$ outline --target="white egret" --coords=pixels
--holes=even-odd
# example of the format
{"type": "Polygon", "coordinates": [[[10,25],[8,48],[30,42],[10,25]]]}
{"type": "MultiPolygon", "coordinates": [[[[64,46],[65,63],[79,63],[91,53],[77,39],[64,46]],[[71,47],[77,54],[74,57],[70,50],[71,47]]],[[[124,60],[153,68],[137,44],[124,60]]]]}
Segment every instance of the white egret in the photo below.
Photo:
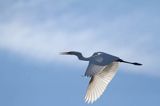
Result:
{"type": "Polygon", "coordinates": [[[118,57],[102,52],[95,52],[92,56],[87,58],[83,57],[81,53],[79,52],[73,51],[69,51],[71,52],[63,52],[60,54],[67,55],[73,55],[77,56],[79,60],[88,61],[89,61],[89,64],[85,73],[85,76],[90,77],[91,77],[86,93],[85,97],[85,101],[88,103],[92,103],[98,99],[103,93],[110,82],[116,73],[117,71],[119,61],[120,62],[127,63],[135,65],[142,65],[142,64],[135,62],[131,62],[125,61],[121,59],[118,57]]]}

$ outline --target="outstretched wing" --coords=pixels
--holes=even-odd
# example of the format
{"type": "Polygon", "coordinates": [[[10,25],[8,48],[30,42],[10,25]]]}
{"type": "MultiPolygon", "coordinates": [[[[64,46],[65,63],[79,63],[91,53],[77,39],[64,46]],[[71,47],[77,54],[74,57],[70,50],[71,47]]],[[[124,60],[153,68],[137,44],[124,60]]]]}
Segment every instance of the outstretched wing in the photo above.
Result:
{"type": "Polygon", "coordinates": [[[97,65],[95,64],[90,62],[85,73],[85,76],[91,77],[95,75],[97,73],[101,71],[106,67],[104,66],[97,65]]]}
{"type": "Polygon", "coordinates": [[[93,76],[92,76],[90,81],[88,87],[85,98],[85,101],[88,103],[93,103],[95,101],[102,95],[109,83],[112,79],[116,73],[117,71],[118,66],[118,62],[112,62],[112,63],[106,66],[105,65],[105,69],[104,67],[103,70],[97,73],[93,76]]]}

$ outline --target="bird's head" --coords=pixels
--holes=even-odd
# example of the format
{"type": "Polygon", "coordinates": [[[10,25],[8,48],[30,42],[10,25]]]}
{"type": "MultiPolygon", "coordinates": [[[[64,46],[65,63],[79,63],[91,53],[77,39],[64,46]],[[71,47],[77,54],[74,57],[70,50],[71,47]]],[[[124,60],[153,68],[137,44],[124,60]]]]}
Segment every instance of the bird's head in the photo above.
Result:
{"type": "Polygon", "coordinates": [[[64,55],[76,55],[81,53],[74,51],[70,51],[68,52],[62,52],[59,54],[64,55]]]}
{"type": "Polygon", "coordinates": [[[88,61],[89,61],[89,58],[87,58],[83,57],[81,53],[79,52],[74,51],[70,51],[68,52],[62,52],[59,54],[64,55],[73,55],[77,56],[79,60],[88,61]]]}

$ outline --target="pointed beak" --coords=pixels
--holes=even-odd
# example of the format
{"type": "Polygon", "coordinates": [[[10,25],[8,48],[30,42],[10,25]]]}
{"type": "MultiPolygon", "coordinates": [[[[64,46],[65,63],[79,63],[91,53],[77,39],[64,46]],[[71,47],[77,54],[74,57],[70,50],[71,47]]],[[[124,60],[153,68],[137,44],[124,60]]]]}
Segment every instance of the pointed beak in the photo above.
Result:
{"type": "Polygon", "coordinates": [[[143,64],[139,63],[136,63],[136,62],[132,64],[136,65],[140,65],[139,66],[143,64]]]}
{"type": "Polygon", "coordinates": [[[70,52],[61,52],[60,55],[70,55],[70,52]]]}

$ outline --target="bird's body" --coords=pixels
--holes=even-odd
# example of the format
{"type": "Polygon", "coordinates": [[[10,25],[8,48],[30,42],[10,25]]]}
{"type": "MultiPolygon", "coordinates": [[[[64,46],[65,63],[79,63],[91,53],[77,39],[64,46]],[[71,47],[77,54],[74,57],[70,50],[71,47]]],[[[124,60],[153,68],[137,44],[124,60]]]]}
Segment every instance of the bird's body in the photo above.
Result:
{"type": "Polygon", "coordinates": [[[90,77],[91,77],[86,94],[85,99],[86,102],[89,103],[93,103],[95,101],[102,95],[109,83],[111,81],[115,74],[116,74],[119,62],[129,63],[130,64],[137,65],[141,65],[143,64],[133,62],[135,63],[125,61],[121,59],[118,57],[102,52],[95,52],[92,56],[87,58],[83,57],[81,53],[73,51],[69,52],[64,52],[61,54],[70,55],[74,55],[78,57],[78,59],[85,61],[89,61],[89,64],[85,73],[85,76],[90,77]]]}

